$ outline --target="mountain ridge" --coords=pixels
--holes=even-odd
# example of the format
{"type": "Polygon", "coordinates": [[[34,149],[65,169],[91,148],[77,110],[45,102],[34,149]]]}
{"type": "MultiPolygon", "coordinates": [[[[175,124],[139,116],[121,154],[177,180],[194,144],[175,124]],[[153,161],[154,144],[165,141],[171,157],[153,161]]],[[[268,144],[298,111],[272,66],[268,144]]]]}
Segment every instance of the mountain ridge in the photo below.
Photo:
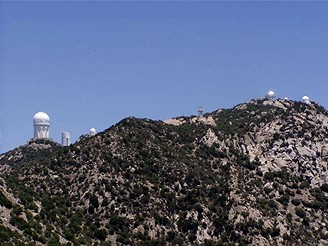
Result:
{"type": "Polygon", "coordinates": [[[324,108],[314,103],[308,104],[280,99],[275,101],[257,100],[237,105],[231,109],[222,109],[207,113],[202,117],[177,117],[165,122],[129,117],[95,136],[84,136],[76,143],[68,147],[62,147],[50,142],[32,143],[0,155],[1,184],[0,205],[1,218],[0,238],[9,245],[23,243],[56,245],[60,243],[64,245],[184,245],[193,244],[206,245],[235,244],[288,245],[298,243],[324,245],[328,242],[327,198],[328,114],[324,108]]]}

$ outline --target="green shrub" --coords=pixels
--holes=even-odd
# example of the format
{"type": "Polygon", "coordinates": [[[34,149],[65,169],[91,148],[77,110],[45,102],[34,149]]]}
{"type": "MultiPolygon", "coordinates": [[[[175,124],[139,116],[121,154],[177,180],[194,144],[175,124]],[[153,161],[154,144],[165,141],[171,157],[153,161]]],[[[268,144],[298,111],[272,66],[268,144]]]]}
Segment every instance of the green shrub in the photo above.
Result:
{"type": "Polygon", "coordinates": [[[320,187],[322,191],[327,192],[328,192],[328,184],[326,183],[325,183],[320,187]]]}
{"type": "Polygon", "coordinates": [[[295,210],[296,215],[300,217],[301,218],[305,218],[306,217],[306,213],[302,208],[298,208],[298,206],[295,210]]]}
{"type": "Polygon", "coordinates": [[[297,206],[300,205],[301,201],[298,199],[292,199],[292,201],[291,201],[293,205],[297,206]]]}
{"type": "Polygon", "coordinates": [[[106,239],[107,235],[107,230],[105,229],[97,229],[95,232],[95,238],[97,238],[99,240],[104,241],[106,239]]]}

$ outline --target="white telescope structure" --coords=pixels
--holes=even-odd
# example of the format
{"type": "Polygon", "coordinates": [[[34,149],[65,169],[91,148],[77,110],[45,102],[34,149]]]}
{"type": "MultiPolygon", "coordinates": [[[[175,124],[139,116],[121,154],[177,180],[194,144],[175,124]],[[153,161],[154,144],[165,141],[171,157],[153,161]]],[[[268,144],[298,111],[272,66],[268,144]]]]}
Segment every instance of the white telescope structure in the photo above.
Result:
{"type": "Polygon", "coordinates": [[[33,118],[34,132],[34,139],[49,139],[49,135],[50,119],[48,115],[45,113],[43,112],[39,112],[35,114],[33,118]]]}
{"type": "Polygon", "coordinates": [[[97,133],[96,129],[95,128],[91,128],[89,132],[89,135],[92,136],[96,135],[97,133]]]}
{"type": "Polygon", "coordinates": [[[71,144],[71,140],[70,133],[68,132],[63,132],[62,135],[62,146],[69,146],[71,144]]]}

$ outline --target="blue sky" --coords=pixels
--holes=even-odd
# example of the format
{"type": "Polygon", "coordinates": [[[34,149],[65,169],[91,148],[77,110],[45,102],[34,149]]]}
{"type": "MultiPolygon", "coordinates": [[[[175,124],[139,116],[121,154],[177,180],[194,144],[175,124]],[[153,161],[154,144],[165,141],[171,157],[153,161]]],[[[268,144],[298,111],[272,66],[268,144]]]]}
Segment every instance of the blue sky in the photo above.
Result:
{"type": "Polygon", "coordinates": [[[270,89],[275,90],[278,96],[297,100],[305,94],[327,108],[328,98],[325,94],[328,89],[328,2],[185,2],[140,2],[136,1],[128,2],[82,2],[78,1],[64,2],[9,2],[0,2],[0,85],[1,141],[0,152],[4,152],[24,143],[33,136],[32,116],[39,111],[47,112],[51,119],[50,137],[59,142],[61,132],[70,131],[73,141],[93,127],[101,131],[129,116],[164,120],[176,116],[196,114],[200,105],[208,112],[221,108],[228,108],[240,103],[261,97],[270,89]]]}

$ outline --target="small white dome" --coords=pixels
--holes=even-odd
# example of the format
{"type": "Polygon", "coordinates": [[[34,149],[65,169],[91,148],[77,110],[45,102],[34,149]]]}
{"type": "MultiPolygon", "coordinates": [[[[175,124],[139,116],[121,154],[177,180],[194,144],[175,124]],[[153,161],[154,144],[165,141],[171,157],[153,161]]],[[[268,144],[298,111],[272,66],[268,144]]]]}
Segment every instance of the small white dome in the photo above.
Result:
{"type": "Polygon", "coordinates": [[[46,113],[42,112],[39,112],[35,114],[33,118],[33,123],[36,124],[50,124],[50,119],[48,115],[46,113]]]}
{"type": "Polygon", "coordinates": [[[90,131],[90,135],[92,136],[96,134],[97,134],[97,132],[95,128],[91,128],[90,131]]]}
{"type": "Polygon", "coordinates": [[[310,101],[310,98],[307,96],[303,96],[302,98],[302,102],[307,103],[311,102],[310,101]]]}
{"type": "Polygon", "coordinates": [[[265,98],[269,100],[271,100],[271,101],[276,99],[276,95],[274,91],[270,91],[266,93],[265,98]]]}
{"type": "Polygon", "coordinates": [[[269,91],[268,94],[270,96],[275,96],[275,92],[271,91],[269,91]]]}

